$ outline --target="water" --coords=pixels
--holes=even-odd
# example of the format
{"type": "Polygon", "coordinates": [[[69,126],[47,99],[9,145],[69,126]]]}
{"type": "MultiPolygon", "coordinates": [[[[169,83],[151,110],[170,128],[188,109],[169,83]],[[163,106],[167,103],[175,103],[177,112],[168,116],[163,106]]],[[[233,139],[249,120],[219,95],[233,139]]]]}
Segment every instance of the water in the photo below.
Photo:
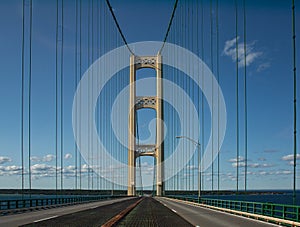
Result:
{"type": "MultiPolygon", "coordinates": [[[[252,202],[258,202],[269,203],[280,204],[293,205],[293,192],[290,190],[277,190],[279,191],[274,191],[274,192],[279,194],[261,194],[267,191],[260,191],[260,194],[240,195],[206,195],[202,197],[204,198],[209,198],[225,200],[247,201],[252,202]]],[[[300,191],[296,191],[296,205],[300,206],[300,191]]]]}
{"type": "MultiPolygon", "coordinates": [[[[268,191],[259,191],[260,194],[240,195],[205,195],[201,197],[205,198],[208,198],[226,200],[248,201],[253,202],[264,202],[279,204],[284,204],[293,205],[293,192],[290,190],[277,190],[279,191],[274,191],[274,192],[279,194],[263,194],[263,193],[268,191]]],[[[7,200],[20,200],[22,199],[22,195],[20,194],[0,194],[0,201],[7,200]]],[[[31,199],[41,199],[52,198],[56,198],[56,195],[36,194],[32,194],[31,199]]],[[[83,197],[96,196],[94,195],[58,195],[57,198],[68,198],[83,197]]],[[[300,191],[296,191],[296,205],[300,205],[300,191]]],[[[26,199],[30,199],[30,196],[29,195],[25,194],[23,198],[26,199]]]]}
{"type": "Polygon", "coordinates": [[[55,203],[73,202],[72,201],[60,200],[49,200],[52,199],[58,198],[56,199],[66,198],[70,199],[71,198],[77,198],[79,197],[81,201],[87,201],[91,199],[93,200],[98,199],[104,199],[108,197],[108,195],[102,195],[104,196],[98,195],[56,195],[50,194],[52,195],[40,194],[32,194],[31,196],[27,194],[21,195],[23,194],[0,194],[0,210],[12,209],[19,208],[27,208],[33,206],[33,207],[37,206],[52,205],[55,203]]]}
{"type": "MultiPolygon", "coordinates": [[[[94,196],[96,195],[56,195],[58,196],[54,195],[38,194],[31,194],[31,198],[29,194],[24,194],[22,198],[22,196],[22,194],[0,194],[0,201],[7,200],[17,200],[28,199],[45,199],[50,198],[48,199],[55,198],[68,198],[85,197],[94,196]]],[[[102,195],[98,195],[96,196],[101,196],[102,195]]]]}

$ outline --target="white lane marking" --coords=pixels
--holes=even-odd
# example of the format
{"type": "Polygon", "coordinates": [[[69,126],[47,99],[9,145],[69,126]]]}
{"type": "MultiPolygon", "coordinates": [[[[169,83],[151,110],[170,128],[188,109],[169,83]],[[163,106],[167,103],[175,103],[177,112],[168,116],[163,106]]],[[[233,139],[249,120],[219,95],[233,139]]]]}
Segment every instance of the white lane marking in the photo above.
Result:
{"type": "Polygon", "coordinates": [[[220,213],[238,218],[245,219],[249,221],[257,222],[268,225],[273,226],[279,226],[278,224],[274,224],[266,221],[254,219],[255,218],[251,218],[240,215],[235,214],[224,211],[211,208],[203,206],[204,205],[199,204],[195,204],[191,202],[187,202],[180,200],[178,200],[167,198],[168,199],[175,203],[181,203],[190,206],[197,207],[201,209],[204,209],[209,210],[213,212],[220,213]]]}
{"type": "MultiPolygon", "coordinates": [[[[97,206],[90,207],[89,209],[93,209],[101,207],[101,205],[97,205],[97,206]]],[[[110,205],[115,203],[112,202],[107,202],[109,203],[105,203],[105,205],[110,205]]]]}
{"type": "Polygon", "coordinates": [[[37,220],[34,221],[34,223],[43,221],[51,219],[58,217],[58,215],[54,215],[56,216],[53,216],[41,219],[37,220]]]}
{"type": "Polygon", "coordinates": [[[177,213],[177,211],[173,209],[170,209],[174,212],[177,213]]]}

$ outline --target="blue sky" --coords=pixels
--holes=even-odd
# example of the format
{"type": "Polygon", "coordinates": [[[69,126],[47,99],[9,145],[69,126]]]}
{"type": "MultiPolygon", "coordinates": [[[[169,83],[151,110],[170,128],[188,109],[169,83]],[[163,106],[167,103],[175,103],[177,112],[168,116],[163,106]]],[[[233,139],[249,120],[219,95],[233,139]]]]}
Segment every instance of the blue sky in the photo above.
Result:
{"type": "MultiPolygon", "coordinates": [[[[291,155],[293,151],[293,101],[292,64],[291,1],[267,0],[247,0],[247,46],[249,50],[247,70],[248,92],[248,174],[249,178],[248,187],[252,189],[290,189],[292,185],[292,174],[291,155]]],[[[54,176],[45,174],[55,170],[55,104],[54,99],[55,85],[54,81],[55,67],[55,5],[53,1],[33,1],[33,43],[32,138],[32,172],[36,171],[33,181],[33,188],[54,188],[54,176]]],[[[20,188],[20,95],[21,84],[20,75],[21,69],[22,5],[20,0],[0,1],[0,25],[1,29],[0,42],[1,73],[0,94],[1,115],[0,122],[0,188],[20,188]]],[[[221,1],[219,8],[219,52],[215,54],[220,60],[220,85],[225,98],[228,120],[226,135],[220,154],[221,162],[221,189],[235,189],[236,128],[235,77],[235,17],[234,0],[221,1]]],[[[143,1],[133,0],[127,1],[111,0],[111,4],[128,43],[149,40],[162,41],[164,37],[173,7],[173,1],[143,1]]],[[[64,168],[67,176],[64,184],[66,188],[74,188],[74,143],[71,122],[71,109],[74,92],[74,82],[70,76],[64,83],[64,168]]],[[[65,1],[65,29],[64,75],[74,74],[74,1],[65,1]]],[[[204,61],[210,68],[210,2],[204,0],[204,41],[204,61]]],[[[243,76],[244,65],[239,67],[240,83],[240,162],[243,166],[244,153],[243,76]]],[[[151,111],[140,115],[141,137],[146,139],[150,134],[146,127],[155,114],[151,111]]],[[[242,1],[239,1],[238,42],[243,45],[243,26],[242,1]]],[[[142,158],[142,164],[147,172],[153,172],[152,158],[142,158]]],[[[211,181],[210,170],[206,170],[204,187],[210,189],[211,181]]],[[[116,43],[110,43],[100,54],[122,44],[120,40],[116,43]]],[[[297,21],[300,9],[299,1],[296,1],[296,15],[297,21]]],[[[82,71],[84,72],[88,65],[88,60],[84,57],[82,71]]],[[[109,13],[105,11],[109,22],[109,26],[114,26],[109,13]]],[[[88,167],[82,161],[84,175],[88,167]]],[[[116,32],[115,28],[108,27],[106,31],[116,32]]],[[[240,188],[243,188],[243,175],[241,174],[240,188]]],[[[142,76],[151,76],[149,71],[145,71],[142,76]]],[[[206,124],[206,135],[210,131],[209,124],[206,124]]],[[[297,69],[300,68],[298,53],[297,58],[297,69]]],[[[24,69],[28,70],[28,59],[24,69]]],[[[300,37],[298,28],[296,38],[300,37]]],[[[86,32],[87,26],[81,28],[86,32]]],[[[214,64],[213,72],[217,71],[214,64]]],[[[85,24],[88,18],[83,18],[85,24]]],[[[242,174],[244,168],[239,168],[242,174]]],[[[84,10],[88,6],[83,4],[84,10]]],[[[86,178],[82,181],[86,184],[86,178]]],[[[300,184],[298,179],[298,189],[300,184]]]]}

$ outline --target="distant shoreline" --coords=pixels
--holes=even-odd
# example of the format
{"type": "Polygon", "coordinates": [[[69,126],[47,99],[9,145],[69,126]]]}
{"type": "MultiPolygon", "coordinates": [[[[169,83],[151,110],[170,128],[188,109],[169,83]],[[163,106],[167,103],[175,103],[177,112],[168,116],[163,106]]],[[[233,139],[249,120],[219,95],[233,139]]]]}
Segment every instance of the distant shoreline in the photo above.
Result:
{"type": "MultiPolygon", "coordinates": [[[[0,189],[0,194],[34,194],[53,195],[57,194],[70,195],[112,195],[110,194],[119,195],[126,195],[128,191],[122,190],[89,190],[85,189],[81,190],[66,189],[62,190],[44,189],[31,189],[33,190],[24,189],[23,191],[20,189],[0,189]]],[[[284,194],[292,192],[292,190],[251,190],[247,191],[239,191],[238,194],[241,195],[271,195],[284,194]]],[[[221,190],[219,191],[201,191],[201,195],[232,195],[236,194],[236,191],[226,190],[221,190]]],[[[166,195],[197,195],[199,191],[165,191],[166,195]]],[[[143,190],[143,194],[151,194],[154,192],[150,190],[143,190]]]]}

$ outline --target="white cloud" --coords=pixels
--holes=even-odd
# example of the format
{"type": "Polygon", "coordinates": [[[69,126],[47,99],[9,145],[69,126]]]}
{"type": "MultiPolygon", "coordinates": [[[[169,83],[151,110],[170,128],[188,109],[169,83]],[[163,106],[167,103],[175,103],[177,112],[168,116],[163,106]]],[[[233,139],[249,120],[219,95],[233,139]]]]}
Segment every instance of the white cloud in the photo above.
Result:
{"type": "Polygon", "coordinates": [[[92,168],[86,164],[83,164],[81,168],[81,172],[84,173],[89,171],[90,170],[91,172],[92,168]]]}
{"type": "Polygon", "coordinates": [[[0,156],[0,164],[4,164],[5,163],[10,162],[13,160],[11,158],[7,157],[0,156]]]}
{"type": "Polygon", "coordinates": [[[260,175],[268,175],[268,172],[264,171],[260,171],[259,174],[260,175]]]}
{"type": "Polygon", "coordinates": [[[236,53],[238,56],[238,66],[240,67],[244,67],[245,65],[245,59],[246,61],[246,66],[248,66],[252,63],[259,57],[264,53],[257,51],[254,50],[254,48],[255,42],[250,43],[246,44],[246,60],[245,57],[244,43],[239,43],[237,47],[236,48],[236,44],[240,38],[241,37],[237,37],[237,39],[235,38],[231,40],[226,41],[225,44],[223,52],[225,55],[231,57],[233,62],[237,61],[236,60],[236,53]]]}
{"type": "Polygon", "coordinates": [[[32,156],[30,159],[31,161],[36,162],[50,162],[54,160],[55,159],[55,155],[49,154],[48,154],[43,157],[32,156]]]}
{"type": "Polygon", "coordinates": [[[41,158],[40,158],[36,156],[32,156],[31,158],[30,156],[30,160],[34,162],[37,162],[41,161],[41,158]]]}
{"type": "Polygon", "coordinates": [[[63,157],[66,159],[71,159],[72,157],[73,156],[69,153],[68,153],[63,157]]]}
{"type": "Polygon", "coordinates": [[[240,162],[244,162],[245,160],[245,158],[241,156],[239,156],[238,159],[236,158],[229,159],[228,162],[237,162],[237,160],[240,162]]]}
{"type": "Polygon", "coordinates": [[[13,175],[17,175],[21,174],[22,170],[22,167],[20,166],[10,165],[12,166],[0,166],[0,176],[6,175],[7,176],[13,175]]]}
{"type": "Polygon", "coordinates": [[[55,172],[56,167],[54,166],[49,165],[45,164],[36,164],[32,166],[31,165],[31,170],[33,174],[38,174],[42,172],[55,172]]]}
{"type": "MultiPolygon", "coordinates": [[[[31,166],[31,169],[32,179],[38,179],[44,177],[55,177],[56,171],[56,166],[54,165],[48,165],[44,163],[39,163],[31,166]]],[[[19,175],[22,173],[22,167],[13,165],[9,166],[1,166],[0,164],[0,176],[4,176],[19,175]]],[[[76,167],[72,165],[68,166],[65,166],[62,171],[63,171],[63,177],[75,177],[76,167]]],[[[84,164],[81,167],[81,174],[86,174],[88,171],[88,165],[84,164]]],[[[59,176],[61,172],[61,167],[59,166],[58,165],[57,169],[59,176]]],[[[80,174],[80,167],[77,167],[77,174],[80,174]]],[[[28,174],[28,172],[25,168],[23,173],[28,174]]],[[[93,170],[90,165],[90,171],[92,172],[93,170]]]]}
{"type": "Polygon", "coordinates": [[[292,174],[292,171],[288,170],[279,170],[281,171],[277,171],[273,174],[278,175],[288,175],[292,174]]]}
{"type": "Polygon", "coordinates": [[[261,64],[257,67],[257,72],[261,72],[265,70],[271,66],[270,62],[266,62],[261,64]]]}
{"type": "MultiPolygon", "coordinates": [[[[294,159],[294,154],[288,154],[290,155],[286,155],[281,158],[282,160],[287,161],[293,161],[294,159]]],[[[296,159],[300,159],[300,154],[297,154],[296,157],[296,159]]]]}
{"type": "Polygon", "coordinates": [[[194,165],[188,165],[187,164],[186,169],[190,170],[194,170],[198,169],[198,166],[194,165]]]}
{"type": "Polygon", "coordinates": [[[237,167],[237,166],[241,167],[245,167],[246,166],[245,162],[237,162],[239,163],[235,162],[233,164],[232,162],[232,167],[237,167]]]}
{"type": "Polygon", "coordinates": [[[46,162],[50,162],[55,159],[55,156],[51,154],[47,154],[49,155],[44,156],[42,160],[42,161],[46,162]]]}
{"type": "Polygon", "coordinates": [[[260,167],[268,167],[266,168],[270,167],[273,167],[275,165],[265,163],[264,164],[260,164],[260,167]]]}
{"type": "MultiPolygon", "coordinates": [[[[245,167],[246,165],[246,159],[244,157],[240,156],[239,155],[238,162],[236,158],[233,158],[229,160],[228,161],[232,163],[232,167],[236,167],[235,168],[238,166],[239,167],[245,167]]],[[[263,164],[259,163],[252,163],[251,160],[248,160],[247,167],[252,168],[266,168],[274,166],[272,164],[264,163],[263,164]]]]}

